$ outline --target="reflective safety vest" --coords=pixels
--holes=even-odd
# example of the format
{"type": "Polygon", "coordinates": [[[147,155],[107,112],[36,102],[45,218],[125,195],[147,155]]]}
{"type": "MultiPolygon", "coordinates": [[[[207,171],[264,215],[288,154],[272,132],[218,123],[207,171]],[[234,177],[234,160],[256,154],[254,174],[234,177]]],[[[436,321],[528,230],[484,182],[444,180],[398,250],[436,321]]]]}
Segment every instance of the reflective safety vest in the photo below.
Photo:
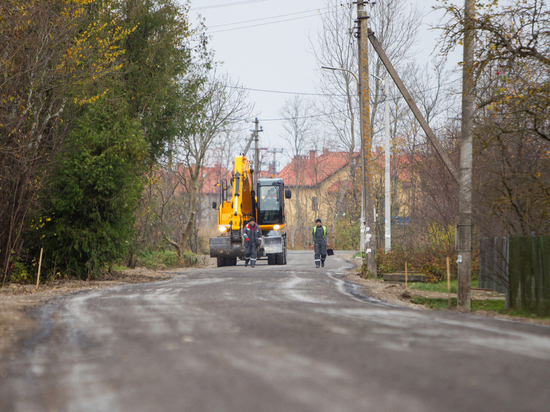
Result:
{"type": "MultiPolygon", "coordinates": [[[[316,233],[318,226],[314,226],[313,231],[313,239],[312,243],[316,243],[315,242],[316,233]]],[[[326,241],[326,236],[327,230],[326,226],[323,225],[322,227],[323,229],[323,236],[325,239],[325,243],[326,241]]]]}

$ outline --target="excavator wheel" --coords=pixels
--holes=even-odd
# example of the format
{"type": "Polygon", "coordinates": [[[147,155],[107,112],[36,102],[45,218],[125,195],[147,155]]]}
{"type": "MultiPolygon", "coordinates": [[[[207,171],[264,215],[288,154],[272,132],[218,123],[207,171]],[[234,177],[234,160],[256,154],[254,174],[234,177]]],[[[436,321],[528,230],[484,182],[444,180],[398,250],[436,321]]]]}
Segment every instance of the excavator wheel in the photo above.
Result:
{"type": "Polygon", "coordinates": [[[275,265],[276,263],[276,255],[272,254],[268,254],[267,257],[268,261],[268,265],[275,265]]]}
{"type": "Polygon", "coordinates": [[[226,266],[226,261],[224,257],[217,257],[217,267],[222,267],[226,266]]]}
{"type": "Polygon", "coordinates": [[[275,255],[276,259],[276,264],[279,265],[284,265],[285,263],[284,264],[285,259],[284,252],[280,253],[278,253],[275,255]]]}
{"type": "Polygon", "coordinates": [[[226,266],[236,266],[237,264],[237,257],[234,257],[230,258],[225,258],[226,266]]]}

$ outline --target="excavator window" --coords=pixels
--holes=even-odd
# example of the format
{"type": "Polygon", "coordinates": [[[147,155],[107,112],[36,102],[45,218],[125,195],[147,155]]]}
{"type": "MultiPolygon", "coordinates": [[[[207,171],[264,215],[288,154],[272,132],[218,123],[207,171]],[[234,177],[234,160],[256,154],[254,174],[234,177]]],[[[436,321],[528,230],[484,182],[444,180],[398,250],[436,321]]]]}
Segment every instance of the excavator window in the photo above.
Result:
{"type": "Polygon", "coordinates": [[[272,186],[264,186],[260,188],[260,195],[261,209],[267,211],[272,211],[279,210],[280,206],[279,193],[279,188],[272,186]]]}
{"type": "Polygon", "coordinates": [[[268,186],[260,186],[258,197],[258,215],[260,224],[274,224],[282,222],[282,211],[280,193],[280,187],[270,185],[268,186]]]}

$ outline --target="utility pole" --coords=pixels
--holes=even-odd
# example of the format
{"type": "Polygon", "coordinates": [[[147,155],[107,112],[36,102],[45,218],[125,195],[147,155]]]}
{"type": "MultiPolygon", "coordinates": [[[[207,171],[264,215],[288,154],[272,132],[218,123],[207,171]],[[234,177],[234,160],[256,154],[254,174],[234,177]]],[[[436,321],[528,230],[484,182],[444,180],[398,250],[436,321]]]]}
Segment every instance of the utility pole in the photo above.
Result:
{"type": "Polygon", "coordinates": [[[258,118],[255,118],[255,128],[253,133],[254,137],[255,147],[255,154],[254,175],[254,183],[255,185],[258,181],[260,164],[259,159],[259,132],[264,131],[259,127],[259,123],[258,118]]]}
{"type": "Polygon", "coordinates": [[[361,227],[364,232],[363,261],[363,266],[367,269],[371,276],[376,276],[376,236],[374,213],[374,206],[372,196],[371,172],[372,150],[372,144],[370,126],[370,118],[368,52],[368,26],[367,22],[369,17],[364,7],[371,2],[358,0],[357,5],[358,41],[359,52],[358,55],[359,60],[358,64],[361,94],[360,102],[361,108],[361,132],[362,199],[361,227]]]}
{"type": "Polygon", "coordinates": [[[458,284],[457,305],[459,310],[469,312],[471,308],[471,268],[472,246],[472,151],[473,129],[474,97],[474,86],[473,69],[475,42],[474,0],[465,0],[464,15],[463,68],[462,117],[461,128],[460,167],[459,176],[459,223],[456,227],[458,260],[458,284]]]}
{"type": "Polygon", "coordinates": [[[276,173],[277,168],[277,164],[276,159],[277,153],[283,153],[283,151],[284,150],[275,148],[276,149],[271,149],[266,152],[273,154],[273,161],[271,167],[271,174],[275,175],[277,172],[276,173]]]}
{"type": "Polygon", "coordinates": [[[385,219],[385,252],[387,253],[391,251],[391,209],[390,164],[390,157],[391,151],[390,138],[389,115],[389,78],[386,74],[384,78],[385,99],[384,100],[385,145],[385,207],[384,211],[385,219]]]}

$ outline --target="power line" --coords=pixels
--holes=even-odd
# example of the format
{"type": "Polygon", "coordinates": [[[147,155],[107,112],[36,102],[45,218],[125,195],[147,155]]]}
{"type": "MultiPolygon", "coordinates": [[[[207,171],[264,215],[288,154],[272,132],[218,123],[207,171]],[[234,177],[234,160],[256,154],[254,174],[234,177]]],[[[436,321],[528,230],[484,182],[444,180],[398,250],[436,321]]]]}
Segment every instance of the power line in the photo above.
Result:
{"type": "MultiPolygon", "coordinates": [[[[298,95],[311,96],[334,97],[346,97],[346,94],[337,94],[321,93],[299,92],[288,91],[274,90],[265,89],[251,88],[240,86],[225,85],[224,87],[239,89],[250,91],[267,93],[280,94],[298,95]]],[[[457,79],[444,83],[438,86],[436,86],[419,91],[418,91],[412,95],[415,96],[421,93],[436,89],[450,84],[455,83],[462,79],[457,79]]],[[[389,99],[394,101],[398,100],[402,98],[402,96],[399,96],[389,99]]],[[[208,85],[213,83],[207,82],[208,85]]]]}
{"type": "Polygon", "coordinates": [[[321,113],[323,114],[305,116],[289,117],[276,118],[268,119],[261,119],[262,122],[274,121],[291,120],[298,120],[311,118],[315,118],[337,114],[346,112],[349,110],[345,109],[347,110],[336,111],[331,113],[321,113]]]}
{"type": "Polygon", "coordinates": [[[217,8],[233,6],[237,6],[244,5],[252,3],[258,3],[267,1],[269,0],[247,0],[245,1],[241,1],[237,2],[229,3],[214,5],[198,7],[191,8],[190,10],[193,11],[202,10],[206,9],[217,8]]]}
{"type": "Polygon", "coordinates": [[[328,8],[323,8],[321,9],[315,9],[299,12],[287,14],[275,16],[256,19],[244,21],[239,22],[229,23],[218,25],[209,26],[208,29],[214,28],[235,25],[240,24],[251,23],[255,22],[269,20],[284,17],[294,16],[296,15],[315,12],[319,12],[323,10],[328,8]]]}
{"type": "MultiPolygon", "coordinates": [[[[329,96],[340,97],[345,96],[344,94],[340,95],[341,94],[328,94],[318,93],[298,92],[286,91],[272,90],[252,88],[245,87],[239,86],[226,85],[222,87],[227,87],[236,89],[240,89],[249,91],[269,93],[280,94],[298,95],[311,96],[329,96]]],[[[207,82],[208,85],[213,83],[207,82]]]]}
{"type": "Polygon", "coordinates": [[[224,32],[238,30],[255,27],[268,25],[273,24],[281,23],[296,20],[303,19],[307,18],[316,17],[320,14],[326,14],[326,12],[324,13],[319,13],[307,16],[298,17],[289,19],[281,20],[273,22],[269,22],[258,24],[240,27],[232,28],[210,32],[207,34],[211,34],[224,32]]]}

